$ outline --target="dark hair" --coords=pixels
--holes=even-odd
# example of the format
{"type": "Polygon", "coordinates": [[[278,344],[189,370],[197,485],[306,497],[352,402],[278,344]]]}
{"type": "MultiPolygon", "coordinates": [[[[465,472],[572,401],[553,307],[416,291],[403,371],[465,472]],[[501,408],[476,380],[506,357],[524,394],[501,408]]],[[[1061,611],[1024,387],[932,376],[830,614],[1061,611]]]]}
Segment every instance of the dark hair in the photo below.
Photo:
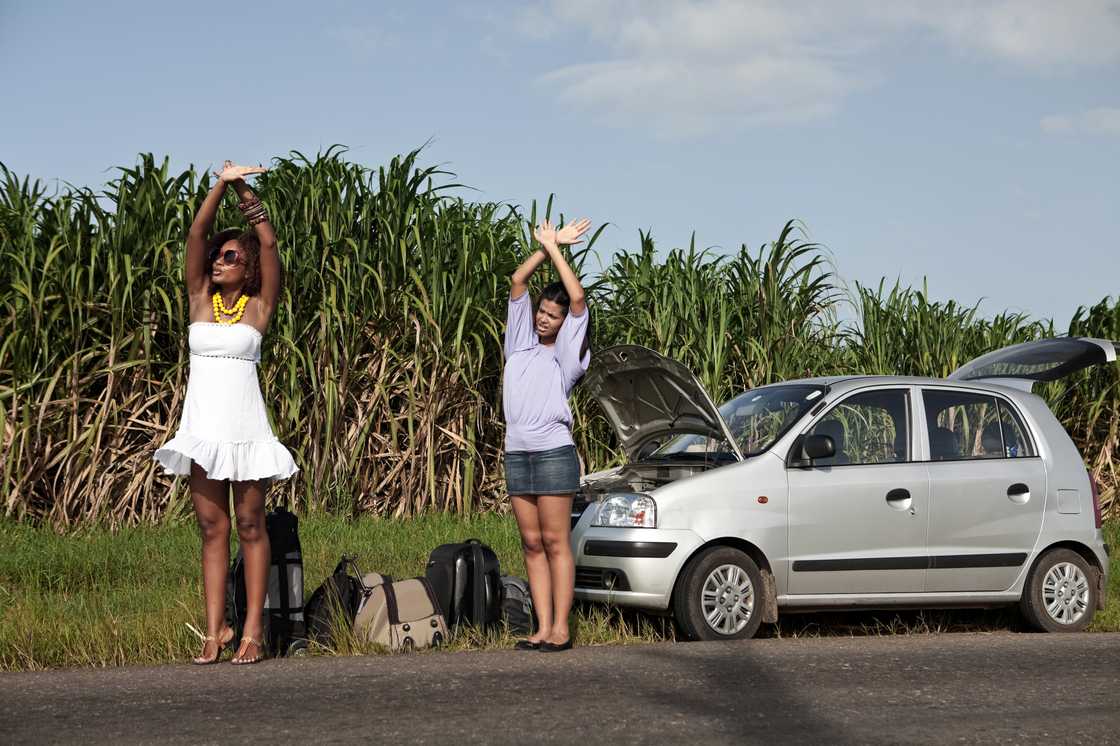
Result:
{"type": "MultiPolygon", "coordinates": [[[[566,316],[570,307],[570,298],[562,282],[553,282],[545,286],[540,295],[538,302],[538,306],[541,301],[548,300],[560,305],[564,310],[566,316]]],[[[592,318],[589,316],[586,330],[580,352],[581,359],[585,353],[589,351],[591,345],[592,329],[592,318]]],[[[588,308],[586,313],[590,314],[590,309],[588,308]]]]}
{"type": "MultiPolygon", "coordinates": [[[[260,242],[254,231],[242,231],[238,229],[227,229],[217,233],[210,238],[206,247],[206,271],[208,277],[213,264],[209,258],[211,252],[215,249],[219,249],[231,240],[236,240],[240,248],[245,261],[245,278],[241,291],[246,295],[252,296],[258,294],[261,288],[260,265],[260,242]]],[[[211,282],[210,287],[210,293],[217,292],[217,287],[211,282]]]]}
{"type": "Polygon", "coordinates": [[[570,298],[562,282],[552,282],[543,289],[540,296],[539,301],[548,300],[556,303],[564,308],[566,313],[570,306],[570,298]]]}

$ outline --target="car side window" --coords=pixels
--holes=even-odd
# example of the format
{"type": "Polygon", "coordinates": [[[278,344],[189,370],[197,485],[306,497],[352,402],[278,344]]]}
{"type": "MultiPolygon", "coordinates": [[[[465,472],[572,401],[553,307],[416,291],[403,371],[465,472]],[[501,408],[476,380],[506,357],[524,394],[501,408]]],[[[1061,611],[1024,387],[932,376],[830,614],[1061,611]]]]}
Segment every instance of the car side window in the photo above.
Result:
{"type": "Polygon", "coordinates": [[[863,392],[844,399],[829,411],[807,433],[826,435],[832,438],[835,448],[835,455],[829,458],[814,460],[813,466],[835,466],[865,464],[905,463],[910,460],[909,399],[907,391],[898,389],[863,392]]]}
{"type": "Polygon", "coordinates": [[[1005,457],[1011,458],[1032,457],[1037,455],[1026,429],[1016,412],[1006,403],[1006,402],[1000,401],[998,402],[1005,457]]]}
{"type": "Polygon", "coordinates": [[[1022,425],[1013,411],[994,396],[975,392],[922,390],[930,445],[930,458],[934,461],[948,461],[1018,457],[1033,454],[1033,449],[1022,425]]]}

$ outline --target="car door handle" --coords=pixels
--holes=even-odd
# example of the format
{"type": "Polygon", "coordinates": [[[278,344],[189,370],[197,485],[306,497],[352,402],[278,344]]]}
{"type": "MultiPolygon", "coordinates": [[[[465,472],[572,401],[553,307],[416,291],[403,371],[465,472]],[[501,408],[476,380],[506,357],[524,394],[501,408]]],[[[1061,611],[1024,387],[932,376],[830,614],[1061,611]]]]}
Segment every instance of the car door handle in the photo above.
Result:
{"type": "Polygon", "coordinates": [[[909,510],[913,515],[912,499],[911,494],[907,489],[901,488],[896,488],[889,491],[886,495],[886,501],[889,506],[897,510],[904,511],[909,510]]]}
{"type": "Polygon", "coordinates": [[[1026,504],[1030,499],[1030,489],[1028,485],[1023,483],[1014,483],[1007,488],[1007,495],[1010,500],[1018,504],[1026,504]]]}

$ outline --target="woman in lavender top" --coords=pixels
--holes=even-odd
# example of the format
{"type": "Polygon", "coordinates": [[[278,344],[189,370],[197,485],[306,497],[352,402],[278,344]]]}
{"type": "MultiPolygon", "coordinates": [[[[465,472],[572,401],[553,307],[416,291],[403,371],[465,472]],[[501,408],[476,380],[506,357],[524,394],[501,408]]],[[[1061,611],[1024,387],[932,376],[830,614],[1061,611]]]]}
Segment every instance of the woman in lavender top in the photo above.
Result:
{"type": "Polygon", "coordinates": [[[533,603],[538,622],[537,633],[517,643],[517,649],[552,652],[571,648],[568,620],[574,593],[574,562],[570,545],[570,520],[572,499],[579,487],[580,466],[571,434],[572,416],[567,399],[575,384],[587,370],[589,358],[587,338],[588,314],[583,288],[562,254],[559,246],[579,243],[591,223],[583,219],[557,230],[545,219],[533,234],[540,246],[512,275],[506,330],[503,405],[506,421],[505,462],[507,486],[520,532],[533,603]],[[535,269],[550,259],[562,281],[545,286],[534,312],[528,293],[528,282],[535,269]]]}

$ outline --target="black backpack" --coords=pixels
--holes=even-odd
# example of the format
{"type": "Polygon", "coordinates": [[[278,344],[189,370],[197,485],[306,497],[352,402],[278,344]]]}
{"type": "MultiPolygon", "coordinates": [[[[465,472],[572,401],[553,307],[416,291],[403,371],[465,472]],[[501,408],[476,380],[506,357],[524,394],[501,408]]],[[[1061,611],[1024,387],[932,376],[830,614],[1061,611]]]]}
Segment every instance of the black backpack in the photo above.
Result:
{"type": "MultiPolygon", "coordinates": [[[[266,597],[263,612],[264,646],[270,656],[275,657],[285,655],[291,650],[302,646],[305,630],[304,622],[302,553],[298,533],[298,518],[283,506],[266,515],[266,530],[270,543],[271,557],[266,597]]],[[[247,600],[245,583],[243,554],[240,546],[227,577],[226,602],[226,622],[234,629],[235,641],[243,637],[247,613],[247,600]]]]}
{"type": "Polygon", "coordinates": [[[498,558],[491,548],[476,539],[469,539],[462,543],[440,545],[431,552],[425,573],[449,627],[467,624],[484,628],[500,622],[502,615],[502,584],[498,558]]]}
{"type": "Polygon", "coordinates": [[[339,624],[345,624],[347,629],[352,628],[358,610],[366,590],[353,556],[343,555],[332,574],[319,586],[306,603],[305,610],[307,640],[329,647],[334,644],[334,634],[339,624]]]}
{"type": "Polygon", "coordinates": [[[502,616],[511,634],[518,635],[530,635],[536,630],[535,618],[529,585],[526,580],[515,576],[502,576],[502,616]]]}

